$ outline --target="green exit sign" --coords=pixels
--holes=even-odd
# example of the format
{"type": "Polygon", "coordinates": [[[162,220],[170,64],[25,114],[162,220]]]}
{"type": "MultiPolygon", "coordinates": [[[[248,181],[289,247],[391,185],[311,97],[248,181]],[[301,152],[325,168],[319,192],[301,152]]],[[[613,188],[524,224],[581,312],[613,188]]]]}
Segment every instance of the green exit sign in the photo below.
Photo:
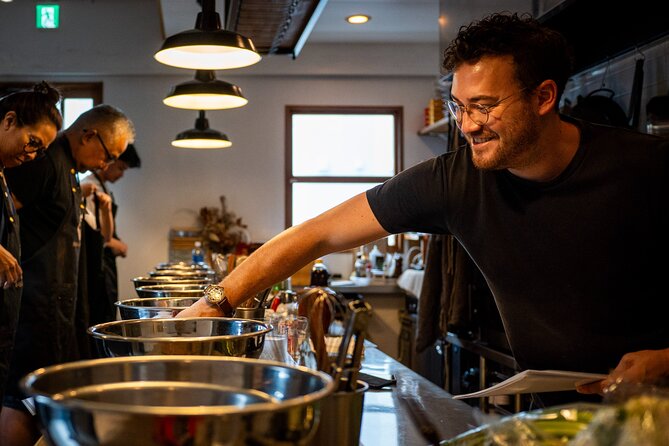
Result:
{"type": "Polygon", "coordinates": [[[48,4],[37,4],[36,7],[36,27],[39,29],[55,29],[59,27],[59,13],[60,5],[48,4]]]}

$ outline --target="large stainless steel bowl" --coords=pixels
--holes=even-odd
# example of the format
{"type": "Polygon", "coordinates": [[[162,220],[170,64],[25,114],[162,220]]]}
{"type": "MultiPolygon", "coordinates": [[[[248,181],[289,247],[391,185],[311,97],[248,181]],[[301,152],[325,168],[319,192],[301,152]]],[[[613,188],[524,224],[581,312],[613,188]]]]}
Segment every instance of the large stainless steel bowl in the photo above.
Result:
{"type": "Polygon", "coordinates": [[[202,295],[202,289],[197,297],[171,297],[149,298],[138,298],[114,302],[119,311],[122,320],[161,318],[169,318],[173,317],[181,311],[196,302],[202,295]]]}
{"type": "Polygon", "coordinates": [[[213,282],[213,279],[209,277],[199,277],[193,278],[189,277],[169,276],[153,276],[151,277],[143,276],[133,278],[133,282],[136,288],[146,286],[165,284],[179,284],[183,285],[190,284],[209,284],[213,282]]]}
{"type": "Polygon", "coordinates": [[[136,292],[139,297],[153,298],[160,297],[201,297],[206,286],[206,284],[184,284],[173,283],[169,284],[165,284],[142,286],[136,288],[136,292]]]}
{"type": "Polygon", "coordinates": [[[272,327],[255,320],[226,318],[206,318],[195,317],[178,319],[144,319],[113,321],[92,326],[87,331],[93,338],[100,355],[107,357],[147,355],[193,355],[228,356],[258,358],[262,351],[266,333],[271,331],[272,327]]]}
{"type": "Polygon", "coordinates": [[[268,361],[236,358],[177,356],[154,356],[150,357],[111,358],[74,362],[40,369],[26,376],[21,382],[22,389],[35,400],[38,417],[45,437],[55,446],[125,446],[297,445],[309,444],[318,424],[322,400],[333,391],[332,379],[324,373],[268,361]]]}

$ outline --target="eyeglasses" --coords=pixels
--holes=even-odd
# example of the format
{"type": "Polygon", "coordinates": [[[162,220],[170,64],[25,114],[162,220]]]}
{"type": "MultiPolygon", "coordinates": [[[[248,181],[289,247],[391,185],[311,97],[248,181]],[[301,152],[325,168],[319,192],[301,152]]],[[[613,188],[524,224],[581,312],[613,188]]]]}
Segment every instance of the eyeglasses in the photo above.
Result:
{"type": "Polygon", "coordinates": [[[106,164],[110,164],[114,162],[118,159],[118,157],[111,154],[100,135],[97,131],[96,135],[101,144],[106,156],[105,161],[106,164]]]}
{"type": "Polygon", "coordinates": [[[23,147],[23,152],[27,154],[36,154],[36,158],[42,157],[45,153],[47,148],[43,145],[41,141],[32,135],[29,134],[29,139],[27,143],[23,147]]]}
{"type": "Polygon", "coordinates": [[[524,87],[523,89],[496,102],[496,103],[489,105],[485,105],[474,103],[466,105],[461,105],[451,100],[445,102],[451,114],[456,121],[458,125],[462,125],[463,116],[465,112],[473,122],[478,125],[485,125],[488,121],[491,110],[495,108],[508,99],[526,90],[524,87]]]}

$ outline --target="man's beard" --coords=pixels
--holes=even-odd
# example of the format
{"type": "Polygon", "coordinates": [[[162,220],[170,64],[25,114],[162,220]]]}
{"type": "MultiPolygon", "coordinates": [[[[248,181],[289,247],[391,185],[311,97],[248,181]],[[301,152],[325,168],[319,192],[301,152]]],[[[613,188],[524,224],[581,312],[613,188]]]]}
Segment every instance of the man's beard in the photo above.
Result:
{"type": "Polygon", "coordinates": [[[498,170],[512,168],[522,168],[535,162],[539,155],[536,144],[538,139],[540,122],[538,116],[533,114],[526,116],[515,124],[507,126],[503,139],[498,136],[497,141],[498,146],[494,152],[486,154],[485,158],[472,151],[472,160],[475,167],[482,170],[498,170]]]}

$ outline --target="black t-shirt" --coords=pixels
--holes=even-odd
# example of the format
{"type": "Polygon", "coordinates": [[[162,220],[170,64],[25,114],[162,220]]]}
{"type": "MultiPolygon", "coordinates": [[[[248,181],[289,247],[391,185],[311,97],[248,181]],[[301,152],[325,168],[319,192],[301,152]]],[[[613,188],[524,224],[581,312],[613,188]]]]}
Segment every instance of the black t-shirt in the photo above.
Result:
{"type": "Polygon", "coordinates": [[[72,173],[63,171],[63,166],[56,166],[48,152],[58,150],[66,151],[67,157],[71,159],[71,150],[65,135],[60,135],[49,147],[46,156],[11,169],[7,169],[5,173],[11,190],[23,207],[18,212],[21,223],[22,260],[30,259],[37,250],[52,238],[63,222],[64,217],[71,202],[71,191],[63,191],[58,178],[63,175],[68,175],[72,173]]]}
{"type": "Polygon", "coordinates": [[[669,347],[669,294],[666,280],[669,224],[669,140],[621,129],[578,123],[581,127],[581,142],[576,155],[565,171],[556,179],[543,183],[523,180],[506,171],[480,171],[473,166],[468,148],[462,148],[417,165],[367,192],[368,201],[380,224],[391,233],[410,231],[453,234],[463,245],[482,272],[496,300],[516,360],[524,368],[579,370],[605,373],[615,366],[625,352],[669,347]]]}

